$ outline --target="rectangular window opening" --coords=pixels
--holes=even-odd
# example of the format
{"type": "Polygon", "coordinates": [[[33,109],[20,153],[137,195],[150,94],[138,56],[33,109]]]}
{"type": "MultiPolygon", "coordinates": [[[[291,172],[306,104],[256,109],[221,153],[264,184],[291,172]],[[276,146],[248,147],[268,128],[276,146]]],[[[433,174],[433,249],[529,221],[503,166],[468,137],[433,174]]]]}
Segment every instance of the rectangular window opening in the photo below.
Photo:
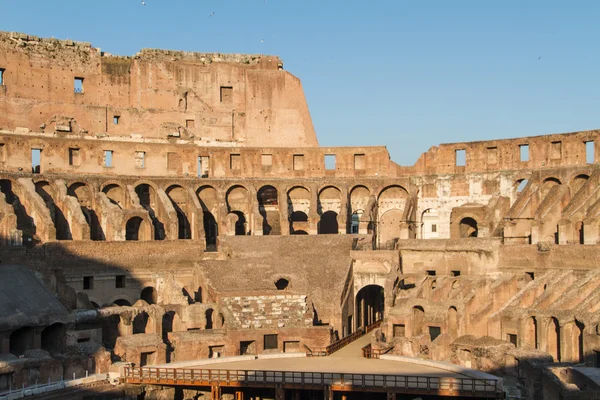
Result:
{"type": "Polygon", "coordinates": [[[77,343],[83,343],[90,342],[90,338],[88,337],[84,338],[79,338],[77,339],[77,343]]]}
{"type": "Polygon", "coordinates": [[[595,150],[594,141],[587,141],[586,143],[585,141],[586,155],[586,163],[589,164],[593,164],[595,161],[595,150]]]}
{"type": "Polygon", "coordinates": [[[104,150],[104,167],[113,167],[113,151],[111,150],[104,150]]]}
{"type": "Polygon", "coordinates": [[[187,119],[186,122],[186,127],[187,129],[191,129],[195,128],[195,120],[191,119],[187,119]]]}
{"type": "Polygon", "coordinates": [[[535,279],[535,275],[534,272],[526,272],[526,274],[531,278],[529,279],[533,280],[535,279]]]}
{"type": "Polygon", "coordinates": [[[394,324],[393,327],[393,337],[405,337],[405,325],[403,324],[394,324]]]}
{"type": "Polygon", "coordinates": [[[270,154],[262,154],[261,157],[261,165],[264,167],[271,167],[272,165],[272,155],[270,154]]]}
{"type": "Polygon", "coordinates": [[[487,150],[487,158],[488,164],[497,164],[498,160],[498,151],[497,147],[488,147],[487,150]]]}
{"type": "Polygon", "coordinates": [[[437,226],[436,224],[432,224],[431,227],[431,232],[433,233],[437,233],[437,226]]]}
{"type": "Polygon", "coordinates": [[[240,355],[249,355],[256,354],[256,350],[255,341],[240,341],[240,355]]]}
{"type": "Polygon", "coordinates": [[[452,271],[451,272],[453,277],[457,277],[461,275],[461,271],[459,270],[454,270],[452,271]]]}
{"type": "Polygon", "coordinates": [[[145,168],[145,155],[146,153],[142,151],[136,151],[135,154],[135,164],[137,168],[145,168]]]}
{"type": "Polygon", "coordinates": [[[241,158],[240,154],[230,154],[230,169],[233,170],[240,170],[241,168],[241,158]]]}
{"type": "Polygon", "coordinates": [[[84,92],[84,89],[83,84],[84,78],[79,77],[75,77],[74,80],[74,93],[80,94],[84,92]]]}
{"type": "Polygon", "coordinates": [[[298,154],[294,155],[293,156],[293,170],[297,171],[302,170],[304,170],[304,155],[298,154]]]}
{"type": "Polygon", "coordinates": [[[83,279],[83,290],[92,290],[94,281],[93,276],[84,276],[83,279]]]}
{"type": "Polygon", "coordinates": [[[525,162],[529,161],[529,145],[527,144],[521,144],[523,145],[519,145],[520,156],[520,160],[521,162],[525,162]]]}
{"type": "Polygon", "coordinates": [[[69,148],[69,165],[72,166],[79,166],[80,164],[80,149],[78,148],[69,148]]]}
{"type": "Polygon", "coordinates": [[[464,149],[457,149],[455,152],[455,165],[458,166],[466,166],[466,150],[464,149]]]}
{"type": "Polygon", "coordinates": [[[0,86],[4,85],[4,77],[5,69],[1,68],[0,69],[0,86]]]}
{"type": "Polygon", "coordinates": [[[227,86],[221,86],[220,89],[220,99],[221,103],[231,103],[233,99],[233,87],[227,86]]]}
{"type": "Polygon", "coordinates": [[[551,153],[550,155],[551,159],[558,159],[562,158],[562,142],[558,141],[554,141],[556,142],[551,142],[551,153]]]}
{"type": "Polygon", "coordinates": [[[324,156],[325,168],[327,170],[335,170],[336,168],[336,156],[331,154],[327,154],[324,156]]]}
{"type": "Polygon", "coordinates": [[[113,123],[114,125],[118,125],[119,123],[120,117],[119,115],[115,115],[114,117],[113,115],[113,123]]]}
{"type": "Polygon", "coordinates": [[[125,288],[126,286],[126,276],[124,275],[117,275],[115,279],[115,287],[118,288],[125,288]]]}
{"type": "Polygon", "coordinates": [[[427,270],[426,272],[428,276],[436,276],[436,271],[434,270],[427,270]]]}
{"type": "Polygon", "coordinates": [[[197,159],[197,177],[200,178],[208,178],[209,176],[209,157],[207,156],[198,156],[197,159]]]}
{"type": "Polygon", "coordinates": [[[517,340],[518,338],[516,334],[507,334],[507,338],[509,342],[516,346],[517,346],[517,340]]]}
{"type": "Polygon", "coordinates": [[[354,169],[357,170],[364,170],[365,168],[365,155],[363,154],[355,154],[354,157],[354,169]]]}
{"type": "Polygon", "coordinates": [[[432,342],[439,336],[441,335],[441,328],[436,326],[429,326],[429,332],[431,339],[432,342]]]}
{"type": "Polygon", "coordinates": [[[278,347],[278,335],[276,334],[268,334],[264,335],[264,350],[270,350],[277,349],[278,347]]]}
{"type": "Polygon", "coordinates": [[[32,173],[37,174],[41,173],[41,149],[32,149],[31,152],[32,172],[32,173]]]}

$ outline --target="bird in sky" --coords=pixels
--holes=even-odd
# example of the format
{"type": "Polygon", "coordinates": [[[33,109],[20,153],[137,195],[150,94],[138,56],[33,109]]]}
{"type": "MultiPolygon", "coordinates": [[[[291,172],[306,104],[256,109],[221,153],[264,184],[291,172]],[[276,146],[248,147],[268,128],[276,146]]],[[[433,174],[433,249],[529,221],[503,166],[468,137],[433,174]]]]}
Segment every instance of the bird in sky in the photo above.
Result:
{"type": "Polygon", "coordinates": [[[261,39],[261,43],[264,43],[264,39],[261,39]]]}
{"type": "Polygon", "coordinates": [[[146,3],[145,1],[144,1],[142,1],[142,5],[144,5],[145,7],[146,3]]]}
{"type": "Polygon", "coordinates": [[[213,17],[215,14],[215,12],[212,12],[210,15],[210,17],[213,17]]]}

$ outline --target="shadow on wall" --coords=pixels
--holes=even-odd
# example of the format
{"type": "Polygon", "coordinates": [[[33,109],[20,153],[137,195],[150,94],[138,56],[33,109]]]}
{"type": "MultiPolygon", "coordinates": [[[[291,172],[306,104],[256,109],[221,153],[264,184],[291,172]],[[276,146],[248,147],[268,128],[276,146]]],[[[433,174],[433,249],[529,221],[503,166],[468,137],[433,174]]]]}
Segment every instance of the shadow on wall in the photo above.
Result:
{"type": "MultiPolygon", "coordinates": [[[[126,259],[122,264],[89,256],[99,253],[95,246],[107,245],[100,252],[124,253],[133,246],[144,246],[143,242],[102,243],[86,241],[65,243],[54,242],[32,247],[20,246],[0,246],[0,276],[10,275],[0,280],[0,356],[4,366],[0,374],[0,393],[10,389],[30,386],[39,383],[84,376],[88,373],[107,373],[113,362],[135,358],[136,365],[164,362],[170,346],[168,335],[178,323],[178,310],[155,305],[158,301],[157,288],[150,283],[137,279],[125,265],[132,264],[126,259]],[[119,345],[118,338],[129,338],[138,333],[145,334],[143,341],[152,344],[141,349],[124,341],[119,345]]],[[[190,290],[192,299],[186,299],[180,290],[182,303],[186,304],[202,302],[202,289],[190,290]]]]}

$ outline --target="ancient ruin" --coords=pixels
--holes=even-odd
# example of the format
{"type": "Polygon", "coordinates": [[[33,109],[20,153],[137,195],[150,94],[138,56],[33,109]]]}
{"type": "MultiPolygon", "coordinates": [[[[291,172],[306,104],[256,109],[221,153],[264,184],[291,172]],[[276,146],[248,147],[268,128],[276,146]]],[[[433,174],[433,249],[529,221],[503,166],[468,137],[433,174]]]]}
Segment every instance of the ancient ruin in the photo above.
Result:
{"type": "Polygon", "coordinates": [[[504,397],[529,399],[596,398],[600,392],[600,245],[600,171],[599,166],[600,130],[478,142],[441,144],[430,148],[412,167],[395,164],[384,147],[319,147],[300,80],[283,69],[283,62],[277,56],[192,53],[146,49],[131,57],[111,56],[88,43],[40,38],[25,34],[1,32],[0,41],[0,396],[13,389],[90,373],[115,373],[130,390],[144,390],[149,400],[154,389],[171,398],[314,398],[380,398],[504,397]],[[369,341],[362,353],[381,366],[401,360],[429,370],[428,388],[377,384],[348,385],[311,381],[309,396],[293,383],[264,390],[198,378],[209,385],[190,387],[194,376],[180,376],[185,388],[151,365],[183,365],[237,357],[261,361],[301,354],[306,362],[327,362],[331,353],[361,336],[369,341]],[[493,392],[443,386],[435,368],[482,379],[497,376],[493,392]]]}

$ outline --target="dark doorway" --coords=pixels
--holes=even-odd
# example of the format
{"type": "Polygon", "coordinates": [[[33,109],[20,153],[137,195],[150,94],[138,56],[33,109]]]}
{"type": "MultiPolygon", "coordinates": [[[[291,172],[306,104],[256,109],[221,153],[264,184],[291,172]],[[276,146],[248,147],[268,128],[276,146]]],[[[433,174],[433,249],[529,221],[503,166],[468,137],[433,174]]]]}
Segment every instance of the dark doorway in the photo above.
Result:
{"type": "Polygon", "coordinates": [[[321,218],[318,225],[318,234],[338,234],[338,229],[337,214],[333,211],[327,211],[321,215],[321,218]]]}

